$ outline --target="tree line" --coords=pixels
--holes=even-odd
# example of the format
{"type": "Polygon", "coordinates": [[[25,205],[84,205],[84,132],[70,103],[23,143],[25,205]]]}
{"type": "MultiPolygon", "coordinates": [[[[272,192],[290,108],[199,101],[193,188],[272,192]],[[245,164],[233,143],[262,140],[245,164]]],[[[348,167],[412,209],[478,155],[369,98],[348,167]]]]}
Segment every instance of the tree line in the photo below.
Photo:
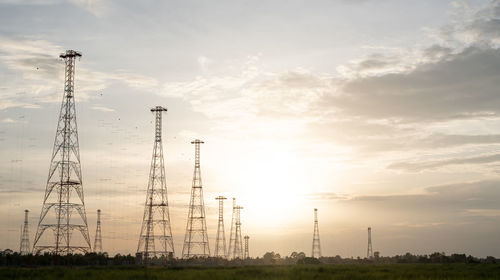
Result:
{"type": "Polygon", "coordinates": [[[59,256],[47,253],[38,255],[23,255],[8,249],[0,251],[0,266],[51,266],[55,265],[68,266],[111,266],[150,265],[165,265],[174,267],[193,266],[221,266],[258,265],[283,265],[306,264],[369,264],[378,263],[382,264],[401,263],[482,263],[491,264],[500,263],[500,259],[490,256],[483,258],[479,258],[464,254],[455,254],[447,255],[444,253],[437,252],[427,255],[416,255],[409,253],[402,255],[390,256],[384,257],[377,254],[372,258],[343,258],[340,256],[315,258],[307,257],[304,252],[294,252],[287,256],[282,257],[279,253],[271,252],[267,252],[261,257],[231,260],[216,257],[183,259],[174,258],[164,259],[153,259],[146,263],[132,255],[125,255],[117,254],[114,256],[110,256],[106,253],[98,253],[76,254],[63,256],[59,256]]]}

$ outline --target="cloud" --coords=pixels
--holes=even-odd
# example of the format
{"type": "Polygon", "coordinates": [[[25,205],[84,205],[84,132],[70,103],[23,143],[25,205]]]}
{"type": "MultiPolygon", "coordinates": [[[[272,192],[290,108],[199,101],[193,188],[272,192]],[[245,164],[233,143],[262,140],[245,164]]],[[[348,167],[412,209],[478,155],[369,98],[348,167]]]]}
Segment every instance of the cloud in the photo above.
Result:
{"type": "Polygon", "coordinates": [[[330,192],[320,192],[316,193],[306,194],[306,199],[311,200],[347,200],[351,198],[351,197],[348,196],[330,192]]]}
{"type": "Polygon", "coordinates": [[[57,3],[61,1],[62,0],[0,0],[0,4],[6,4],[29,5],[49,5],[57,3]]]}
{"type": "Polygon", "coordinates": [[[104,112],[112,112],[116,111],[114,109],[102,106],[92,106],[91,109],[104,112]]]}
{"type": "Polygon", "coordinates": [[[14,123],[19,122],[11,118],[5,118],[0,122],[5,123],[14,123]]]}
{"type": "MultiPolygon", "coordinates": [[[[5,74],[6,80],[0,88],[0,110],[16,107],[31,108],[40,108],[40,103],[53,102],[60,102],[64,78],[64,62],[57,56],[65,49],[48,41],[25,38],[3,37],[0,40],[0,71],[5,74]]],[[[158,83],[157,79],[123,70],[118,70],[111,72],[101,72],[92,70],[78,64],[75,69],[76,75],[75,86],[79,101],[85,101],[97,97],[96,93],[106,88],[113,82],[121,82],[132,88],[150,92],[157,91],[158,83]]]]}
{"type": "Polygon", "coordinates": [[[264,71],[259,65],[260,56],[250,56],[241,66],[239,73],[222,76],[212,75],[208,73],[198,77],[193,81],[165,83],[160,94],[164,96],[181,98],[190,102],[193,110],[204,114],[212,119],[237,120],[246,120],[264,117],[295,117],[308,118],[304,113],[309,112],[312,106],[325,92],[333,87],[332,77],[316,75],[301,69],[279,73],[272,73],[264,71]]]}
{"type": "Polygon", "coordinates": [[[441,213],[453,213],[457,217],[467,216],[471,209],[490,209],[487,211],[498,211],[500,208],[497,202],[500,197],[500,181],[479,181],[475,182],[465,182],[434,186],[425,188],[423,194],[395,195],[365,196],[356,196],[349,200],[342,200],[342,203],[362,204],[368,207],[391,209],[401,211],[419,212],[425,216],[428,212],[439,213],[435,211],[444,211],[441,213]]]}
{"type": "Polygon", "coordinates": [[[453,11],[454,19],[451,24],[445,26],[438,31],[436,36],[444,42],[450,43],[469,44],[475,42],[482,42],[496,44],[496,45],[500,44],[500,1],[494,0],[478,8],[474,8],[468,5],[464,2],[454,2],[455,10],[453,11]]]}
{"type": "Polygon", "coordinates": [[[379,76],[359,78],[346,82],[342,89],[343,94],[331,97],[323,101],[320,107],[330,106],[338,108],[343,114],[374,119],[390,119],[401,122],[414,122],[419,121],[432,122],[450,120],[460,118],[473,118],[483,116],[497,116],[499,112],[500,98],[498,91],[498,81],[500,77],[500,49],[472,46],[461,52],[438,62],[420,65],[410,72],[395,73],[379,76]]]}
{"type": "Polygon", "coordinates": [[[103,0],[68,0],[72,3],[78,7],[79,7],[87,11],[96,16],[101,17],[105,15],[108,11],[110,7],[110,5],[109,1],[103,0]]]}
{"type": "Polygon", "coordinates": [[[107,0],[0,0],[0,4],[15,5],[33,5],[37,6],[42,5],[56,5],[65,3],[69,3],[92,14],[97,17],[102,17],[108,14],[111,9],[111,1],[107,0]]]}
{"type": "Polygon", "coordinates": [[[475,165],[487,163],[491,163],[500,161],[500,154],[494,154],[492,155],[485,155],[473,157],[463,158],[458,158],[442,160],[433,161],[413,162],[402,162],[390,164],[388,167],[390,169],[397,170],[401,170],[409,172],[417,172],[425,170],[436,169],[447,166],[452,165],[456,165],[471,164],[475,165]]]}
{"type": "Polygon", "coordinates": [[[488,217],[500,217],[500,209],[468,209],[465,215],[473,216],[488,217]]]}

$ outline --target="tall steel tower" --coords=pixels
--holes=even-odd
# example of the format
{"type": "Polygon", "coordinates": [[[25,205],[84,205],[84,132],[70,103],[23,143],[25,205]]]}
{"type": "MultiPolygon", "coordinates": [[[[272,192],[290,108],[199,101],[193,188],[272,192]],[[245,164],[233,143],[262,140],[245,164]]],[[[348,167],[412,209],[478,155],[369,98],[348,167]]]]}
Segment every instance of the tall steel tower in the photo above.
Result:
{"type": "Polygon", "coordinates": [[[236,216],[235,223],[235,228],[234,245],[232,253],[232,259],[242,258],[243,256],[243,242],[241,234],[241,221],[240,217],[241,209],[243,209],[244,208],[240,206],[236,206],[235,209],[236,216]]]}
{"type": "Polygon", "coordinates": [[[317,208],[315,208],[314,211],[314,232],[313,237],[312,252],[312,256],[313,258],[317,258],[321,257],[320,239],[319,234],[318,221],[317,212],[317,208]]]}
{"type": "Polygon", "coordinates": [[[228,198],[221,196],[214,198],[219,201],[219,209],[218,226],[216,238],[215,251],[215,257],[220,257],[225,258],[226,256],[226,243],[224,226],[223,215],[223,203],[225,199],[227,199],[228,198]]]}
{"type": "Polygon", "coordinates": [[[160,106],[150,109],[155,115],[155,137],[147,191],[142,226],[137,249],[137,253],[141,255],[146,264],[151,258],[158,257],[162,257],[167,258],[174,255],[174,249],[169,212],[163,153],[162,144],[162,115],[167,109],[160,106]]]}
{"type": "Polygon", "coordinates": [[[188,218],[183,248],[183,258],[200,257],[210,257],[210,252],[207,231],[203,195],[201,174],[200,165],[200,144],[204,143],[203,141],[196,139],[190,143],[195,145],[195,164],[189,208],[188,218]]]}
{"type": "Polygon", "coordinates": [[[22,255],[26,255],[30,253],[29,236],[29,231],[28,216],[29,210],[24,210],[25,214],[24,223],[22,229],[22,231],[20,243],[20,254],[22,255]]]}
{"type": "Polygon", "coordinates": [[[243,238],[245,239],[244,254],[244,259],[248,259],[249,257],[249,236],[247,235],[243,238]]]}
{"type": "Polygon", "coordinates": [[[33,250],[35,254],[44,251],[59,255],[61,254],[84,253],[91,251],[90,240],[85,209],[77,127],[74,92],[75,59],[81,56],[80,52],[69,50],[59,56],[65,60],[65,82],[64,91],[50,165],[46,188],[36,234],[34,241],[33,250]],[[51,232],[54,236],[48,236],[51,232]]]}
{"type": "Polygon", "coordinates": [[[234,250],[235,238],[235,231],[236,211],[236,201],[235,203],[236,198],[233,198],[232,209],[232,217],[230,233],[230,240],[227,253],[226,256],[229,258],[231,258],[234,250]]]}
{"type": "Polygon", "coordinates": [[[94,246],[94,252],[97,253],[102,253],[102,245],[101,226],[101,211],[99,208],[97,211],[97,224],[95,237],[94,246]]]}
{"type": "Polygon", "coordinates": [[[367,254],[367,258],[371,259],[372,257],[373,259],[372,239],[371,241],[371,227],[368,227],[368,243],[367,254]]]}

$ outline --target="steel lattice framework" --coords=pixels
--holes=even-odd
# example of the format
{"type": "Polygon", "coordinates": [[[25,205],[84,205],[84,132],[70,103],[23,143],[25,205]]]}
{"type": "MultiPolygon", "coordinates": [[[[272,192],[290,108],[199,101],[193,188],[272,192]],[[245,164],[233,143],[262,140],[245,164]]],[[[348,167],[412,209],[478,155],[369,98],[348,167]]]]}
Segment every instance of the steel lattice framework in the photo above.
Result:
{"type": "Polygon", "coordinates": [[[245,242],[244,249],[244,259],[248,259],[249,257],[249,237],[247,234],[244,238],[245,242]]]}
{"type": "Polygon", "coordinates": [[[29,210],[24,210],[25,214],[24,223],[22,229],[20,244],[20,254],[22,255],[26,255],[30,253],[31,252],[29,242],[29,231],[28,216],[29,210]]]}
{"type": "Polygon", "coordinates": [[[218,222],[218,226],[216,238],[215,251],[215,257],[219,257],[224,258],[226,257],[226,243],[224,226],[223,213],[224,213],[223,208],[223,203],[225,199],[227,199],[228,198],[221,196],[214,198],[219,201],[219,209],[218,222]]]}
{"type": "Polygon", "coordinates": [[[232,217],[230,233],[230,237],[228,249],[227,254],[226,253],[227,258],[231,258],[232,256],[234,246],[235,242],[235,231],[236,211],[236,198],[233,198],[232,209],[232,217]]]}
{"type": "Polygon", "coordinates": [[[372,239],[371,241],[371,227],[368,227],[368,243],[367,254],[367,258],[371,259],[372,257],[373,259],[372,239]]]}
{"type": "Polygon", "coordinates": [[[235,222],[234,241],[234,245],[232,249],[231,256],[232,259],[241,259],[243,256],[243,242],[241,234],[241,217],[240,215],[243,208],[242,206],[235,206],[235,222]]]}
{"type": "Polygon", "coordinates": [[[195,165],[193,178],[191,192],[187,224],[183,248],[183,258],[202,257],[210,257],[210,252],[207,231],[205,213],[200,165],[200,144],[204,143],[203,141],[196,139],[190,143],[195,145],[195,165]]]}
{"type": "Polygon", "coordinates": [[[314,231],[313,235],[312,252],[312,256],[313,258],[317,258],[321,257],[320,239],[319,234],[317,210],[315,207],[314,212],[314,231]]]}
{"type": "Polygon", "coordinates": [[[155,136],[153,152],[146,198],[142,226],[137,249],[137,253],[141,255],[146,264],[151,258],[166,258],[174,256],[174,249],[169,212],[166,182],[162,144],[162,115],[167,109],[160,106],[150,109],[155,115],[155,136]]]}
{"type": "Polygon", "coordinates": [[[65,83],[63,97],[53,149],[43,204],[32,251],[36,254],[44,251],[59,255],[71,254],[77,252],[86,253],[91,251],[90,240],[85,209],[77,127],[74,94],[75,59],[81,56],[80,52],[69,50],[59,56],[65,61],[65,83]],[[49,238],[48,232],[52,232],[54,238],[49,238]],[[80,233],[75,236],[74,232],[80,233]]]}
{"type": "Polygon", "coordinates": [[[97,253],[102,253],[102,245],[101,226],[101,211],[99,208],[97,211],[97,223],[95,236],[94,247],[94,252],[97,253]]]}

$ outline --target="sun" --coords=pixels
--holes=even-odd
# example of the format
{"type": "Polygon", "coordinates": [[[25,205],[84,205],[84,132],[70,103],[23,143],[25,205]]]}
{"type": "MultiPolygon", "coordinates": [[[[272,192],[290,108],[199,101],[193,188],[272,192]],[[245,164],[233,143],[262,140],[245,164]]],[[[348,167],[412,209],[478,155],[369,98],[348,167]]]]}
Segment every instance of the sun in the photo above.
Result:
{"type": "Polygon", "coordinates": [[[243,195],[242,203],[248,204],[248,208],[247,213],[262,224],[275,225],[290,222],[286,217],[290,217],[299,210],[298,206],[302,204],[305,191],[304,166],[301,166],[299,158],[291,151],[283,147],[277,146],[271,148],[263,149],[249,156],[243,165],[242,169],[244,173],[242,177],[243,178],[242,187],[243,195]]]}

